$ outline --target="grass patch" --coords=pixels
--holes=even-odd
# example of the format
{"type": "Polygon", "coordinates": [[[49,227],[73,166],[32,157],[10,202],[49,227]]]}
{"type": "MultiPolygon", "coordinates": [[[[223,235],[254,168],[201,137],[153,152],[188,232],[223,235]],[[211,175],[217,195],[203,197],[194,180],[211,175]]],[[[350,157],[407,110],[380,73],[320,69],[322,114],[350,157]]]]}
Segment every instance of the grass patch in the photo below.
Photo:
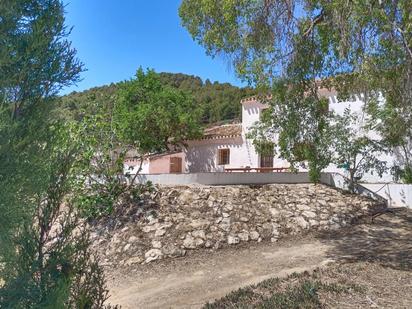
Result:
{"type": "Polygon", "coordinates": [[[293,274],[283,279],[275,278],[266,280],[258,284],[237,290],[212,303],[207,303],[204,307],[205,309],[236,308],[260,308],[264,309],[275,308],[324,308],[325,306],[322,301],[322,296],[328,295],[328,297],[335,295],[346,293],[361,293],[365,290],[360,286],[355,285],[348,282],[342,283],[325,281],[321,280],[319,271],[316,271],[311,274],[307,272],[300,274],[293,274]]]}

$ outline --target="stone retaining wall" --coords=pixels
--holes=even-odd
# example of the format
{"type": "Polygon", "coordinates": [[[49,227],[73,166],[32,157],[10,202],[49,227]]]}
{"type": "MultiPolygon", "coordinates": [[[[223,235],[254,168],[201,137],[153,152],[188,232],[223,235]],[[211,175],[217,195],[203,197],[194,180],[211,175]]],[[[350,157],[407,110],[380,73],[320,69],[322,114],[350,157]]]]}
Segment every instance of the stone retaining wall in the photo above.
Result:
{"type": "Polygon", "coordinates": [[[163,258],[184,256],[187,251],[202,248],[218,249],[223,246],[232,245],[250,241],[275,241],[284,236],[306,233],[312,230],[334,230],[351,223],[355,218],[365,215],[377,206],[375,201],[357,195],[347,194],[324,185],[304,184],[277,184],[252,187],[248,186],[202,187],[161,187],[151,194],[148,208],[136,207],[127,213],[126,222],[122,222],[120,227],[113,229],[106,224],[102,224],[94,228],[92,235],[95,245],[102,255],[103,265],[130,265],[140,263],[146,263],[163,258]]]}

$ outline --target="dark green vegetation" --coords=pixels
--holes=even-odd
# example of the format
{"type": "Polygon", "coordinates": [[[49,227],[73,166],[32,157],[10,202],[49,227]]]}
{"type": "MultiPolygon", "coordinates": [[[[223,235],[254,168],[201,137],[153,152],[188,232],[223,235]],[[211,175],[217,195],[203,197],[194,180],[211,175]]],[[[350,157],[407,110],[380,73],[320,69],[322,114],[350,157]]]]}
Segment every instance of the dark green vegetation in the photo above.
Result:
{"type": "Polygon", "coordinates": [[[69,129],[69,124],[63,122],[51,112],[54,108],[54,96],[64,87],[76,82],[83,67],[67,39],[69,33],[64,24],[64,5],[58,0],[40,1],[6,0],[0,2],[0,39],[1,43],[0,60],[0,214],[0,308],[104,308],[108,295],[103,274],[96,259],[89,249],[89,237],[74,208],[71,198],[77,191],[77,163],[83,150],[83,144],[76,142],[76,134],[69,129]]]}
{"type": "Polygon", "coordinates": [[[55,0],[5,0],[0,3],[0,134],[0,308],[104,308],[108,296],[103,273],[96,258],[89,249],[89,236],[72,200],[79,192],[78,174],[86,167],[81,164],[86,146],[79,139],[78,131],[72,124],[62,121],[55,112],[56,102],[53,97],[63,88],[79,80],[79,73],[84,69],[67,38],[69,33],[65,26],[63,2],[55,0]]]}
{"type": "Polygon", "coordinates": [[[265,120],[266,131],[259,135],[279,134],[280,155],[296,166],[307,160],[312,180],[319,180],[320,171],[331,162],[329,137],[329,127],[333,120],[331,116],[324,112],[326,103],[319,89],[336,89],[340,98],[363,93],[369,122],[364,125],[369,129],[376,129],[383,137],[382,144],[388,151],[397,146],[403,156],[399,174],[406,181],[410,181],[411,162],[410,147],[412,132],[412,5],[411,0],[380,1],[314,0],[223,1],[207,0],[183,0],[179,12],[183,25],[210,56],[223,56],[230,60],[239,77],[251,82],[255,86],[272,92],[272,98],[267,100],[271,107],[265,120]],[[380,99],[381,93],[386,100],[383,104],[380,99]]]}
{"type": "MultiPolygon", "coordinates": [[[[197,107],[201,108],[201,120],[203,124],[207,124],[235,119],[240,120],[241,109],[240,100],[256,93],[252,88],[239,88],[226,83],[220,83],[216,82],[212,83],[208,80],[204,81],[200,78],[195,76],[178,73],[158,73],[162,84],[184,92],[192,98],[197,107]]],[[[62,105],[67,113],[74,113],[77,118],[82,114],[82,108],[88,105],[93,105],[93,102],[98,102],[109,105],[115,100],[119,89],[123,83],[122,82],[105,86],[93,88],[82,92],[74,92],[62,98],[62,105]]],[[[94,109],[89,112],[96,112],[94,109]]]]}

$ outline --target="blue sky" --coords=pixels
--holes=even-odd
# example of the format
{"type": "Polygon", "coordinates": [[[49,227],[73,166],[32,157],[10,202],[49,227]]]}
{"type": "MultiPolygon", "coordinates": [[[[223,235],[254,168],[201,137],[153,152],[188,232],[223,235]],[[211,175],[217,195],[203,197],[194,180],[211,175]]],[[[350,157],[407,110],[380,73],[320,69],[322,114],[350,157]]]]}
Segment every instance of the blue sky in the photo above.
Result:
{"type": "Polygon", "coordinates": [[[63,0],[67,4],[66,11],[66,25],[74,27],[70,37],[71,41],[78,52],[78,56],[88,70],[82,74],[83,80],[75,87],[64,89],[63,94],[74,90],[78,91],[131,78],[139,66],[146,68],[152,68],[159,72],[179,72],[199,76],[203,79],[208,78],[212,81],[227,82],[237,85],[242,85],[227,61],[220,58],[213,59],[206,54],[203,48],[193,41],[190,35],[181,25],[178,14],[179,0],[76,0],[63,0]]]}

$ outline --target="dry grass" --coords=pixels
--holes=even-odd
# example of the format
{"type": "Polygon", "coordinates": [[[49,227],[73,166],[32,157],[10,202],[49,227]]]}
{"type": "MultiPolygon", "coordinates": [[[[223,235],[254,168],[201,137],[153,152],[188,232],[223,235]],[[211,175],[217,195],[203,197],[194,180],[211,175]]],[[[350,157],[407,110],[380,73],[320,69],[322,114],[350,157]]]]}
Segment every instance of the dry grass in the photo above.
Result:
{"type": "Polygon", "coordinates": [[[368,307],[383,308],[412,308],[412,276],[410,271],[387,268],[377,264],[362,262],[330,266],[323,269],[318,269],[311,273],[306,272],[299,274],[294,274],[283,279],[277,278],[266,280],[258,284],[234,291],[221,299],[205,305],[204,308],[212,309],[223,308],[364,308],[368,307]]]}
{"type": "Polygon", "coordinates": [[[334,233],[322,233],[316,237],[326,242],[333,241],[335,245],[328,252],[328,257],[339,263],[323,269],[318,269],[312,273],[295,274],[283,279],[269,279],[258,284],[237,290],[214,302],[206,304],[205,308],[213,309],[218,308],[412,308],[412,210],[404,209],[394,214],[388,214],[378,218],[373,223],[356,225],[334,233]]]}

